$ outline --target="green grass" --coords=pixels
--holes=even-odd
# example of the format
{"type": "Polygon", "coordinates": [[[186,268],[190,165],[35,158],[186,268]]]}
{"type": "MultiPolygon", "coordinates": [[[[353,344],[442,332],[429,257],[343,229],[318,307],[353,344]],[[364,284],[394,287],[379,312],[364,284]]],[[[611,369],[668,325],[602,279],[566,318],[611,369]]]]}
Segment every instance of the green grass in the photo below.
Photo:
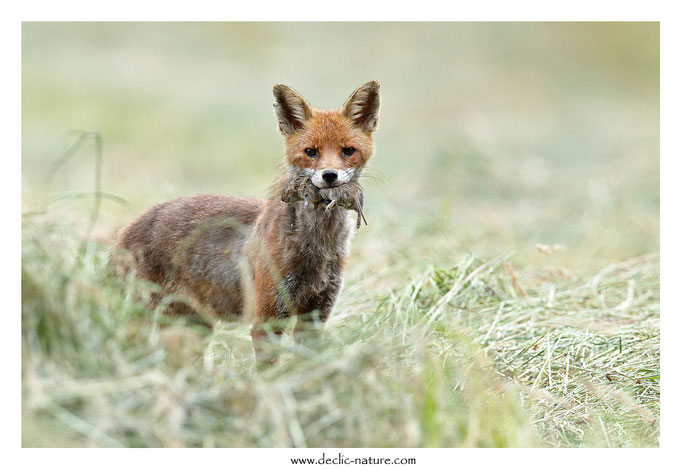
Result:
{"type": "Polygon", "coordinates": [[[659,289],[658,26],[654,24],[518,24],[71,24],[27,23],[23,26],[22,169],[22,438],[24,446],[326,446],[330,447],[451,446],[659,446],[659,289]],[[319,344],[304,348],[285,335],[281,363],[265,372],[256,372],[247,324],[221,322],[213,332],[144,309],[149,286],[109,277],[105,264],[115,231],[153,203],[199,191],[261,196],[274,177],[281,149],[271,109],[271,84],[289,82],[316,106],[338,106],[356,85],[372,77],[381,80],[383,101],[376,154],[364,182],[368,223],[355,235],[342,293],[319,344]],[[90,228],[95,153],[90,140],[53,175],[54,163],[74,140],[64,140],[70,128],[100,132],[104,145],[97,224],[90,228]],[[561,245],[549,255],[535,247],[561,245]]]}
{"type": "Polygon", "coordinates": [[[613,265],[588,278],[574,279],[557,269],[514,271],[506,258],[483,260],[469,254],[454,266],[429,268],[397,290],[364,292],[361,286],[348,285],[345,296],[354,302],[342,303],[317,346],[300,346],[285,338],[281,363],[263,373],[256,373],[246,325],[222,323],[212,332],[146,311],[138,299],[147,289],[132,280],[124,284],[112,279],[106,270],[107,249],[89,244],[83,262],[73,268],[79,243],[63,227],[32,225],[24,228],[22,345],[24,388],[24,446],[268,446],[376,447],[395,446],[657,446],[659,409],[658,258],[651,254],[613,265]]]}

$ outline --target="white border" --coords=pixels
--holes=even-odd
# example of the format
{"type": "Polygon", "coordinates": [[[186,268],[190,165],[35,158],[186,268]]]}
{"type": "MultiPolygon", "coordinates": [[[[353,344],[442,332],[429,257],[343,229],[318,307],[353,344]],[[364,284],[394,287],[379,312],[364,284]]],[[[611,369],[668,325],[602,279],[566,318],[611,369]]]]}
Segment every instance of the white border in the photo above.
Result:
{"type": "Polygon", "coordinates": [[[4,375],[12,380],[2,390],[3,415],[2,446],[13,451],[4,455],[4,461],[25,468],[40,467],[77,469],[95,466],[107,468],[129,464],[139,467],[187,468],[202,465],[230,468],[259,465],[288,466],[287,459],[293,456],[319,457],[323,450],[260,449],[188,450],[20,450],[20,278],[20,194],[21,114],[20,43],[20,21],[110,21],[114,20],[181,21],[255,20],[262,21],[335,21],[352,20],[431,21],[661,21],[661,57],[662,69],[661,92],[661,201],[663,380],[662,449],[630,449],[615,451],[569,449],[565,450],[401,449],[348,449],[347,454],[355,456],[416,456],[419,464],[408,468],[496,467],[505,469],[544,466],[555,468],[573,468],[578,461],[591,467],[648,468],[670,468],[663,462],[673,462],[680,407],[675,391],[680,390],[675,332],[680,331],[680,301],[676,295],[680,257],[679,175],[681,153],[678,138],[680,123],[676,118],[681,107],[679,85],[682,81],[679,64],[680,22],[675,10],[675,2],[646,1],[574,1],[569,4],[543,1],[469,2],[444,8],[438,1],[424,0],[409,10],[396,3],[349,0],[322,7],[320,1],[221,3],[201,0],[190,2],[148,2],[124,0],[116,2],[53,1],[24,1],[12,10],[5,7],[1,26],[4,71],[1,86],[6,169],[3,173],[3,197],[10,222],[0,231],[4,250],[2,276],[3,293],[10,302],[5,310],[2,346],[5,360],[4,375]]]}
{"type": "Polygon", "coordinates": [[[195,0],[191,2],[172,0],[163,1],[119,0],[114,3],[94,2],[90,0],[63,0],[55,3],[44,0],[25,0],[16,8],[20,21],[659,21],[672,11],[674,3],[660,0],[639,1],[629,0],[574,0],[570,2],[552,2],[537,0],[519,0],[512,2],[501,0],[481,0],[474,2],[444,2],[440,0],[422,0],[417,3],[409,2],[354,0],[324,3],[317,0],[218,2],[211,0],[195,0]]]}

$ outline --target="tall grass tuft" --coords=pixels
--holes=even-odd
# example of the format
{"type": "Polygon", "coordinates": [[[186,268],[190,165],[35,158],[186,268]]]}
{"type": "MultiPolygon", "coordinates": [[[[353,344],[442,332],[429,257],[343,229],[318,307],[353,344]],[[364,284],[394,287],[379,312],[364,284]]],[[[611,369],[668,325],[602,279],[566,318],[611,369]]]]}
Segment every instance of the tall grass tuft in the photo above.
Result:
{"type": "Polygon", "coordinates": [[[656,446],[658,441],[658,260],[649,255],[610,267],[588,279],[569,279],[559,271],[538,269],[515,273],[508,257],[484,261],[470,255],[453,267],[434,267],[406,283],[403,289],[370,293],[371,301],[341,309],[326,328],[319,344],[296,344],[286,335],[280,364],[260,373],[255,370],[247,325],[236,323],[219,324],[212,333],[181,318],[170,318],[145,310],[144,299],[151,287],[134,280],[118,281],[107,270],[107,248],[90,243],[79,267],[72,264],[82,242],[66,227],[33,220],[24,226],[22,278],[23,446],[262,446],[330,447],[455,446],[656,446]]]}

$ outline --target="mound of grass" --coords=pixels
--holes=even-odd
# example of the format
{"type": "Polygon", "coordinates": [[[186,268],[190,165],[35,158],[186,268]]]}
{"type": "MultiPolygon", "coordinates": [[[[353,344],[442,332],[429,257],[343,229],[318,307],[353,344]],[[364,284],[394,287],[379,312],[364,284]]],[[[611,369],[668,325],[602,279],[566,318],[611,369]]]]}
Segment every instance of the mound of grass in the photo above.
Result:
{"type": "Polygon", "coordinates": [[[518,386],[521,398],[533,414],[534,427],[547,445],[576,446],[658,446],[660,347],[659,324],[659,255],[646,255],[607,267],[592,277],[577,280],[560,268],[529,269],[517,274],[508,261],[501,259],[483,262],[472,255],[451,269],[435,268],[425,273],[393,297],[391,308],[394,312],[410,311],[425,324],[441,329],[443,323],[458,322],[493,363],[496,373],[518,386]]]}
{"type": "Polygon", "coordinates": [[[281,446],[340,447],[601,445],[620,446],[656,446],[658,437],[658,261],[651,255],[610,267],[590,279],[569,279],[556,270],[525,270],[516,274],[507,259],[481,260],[469,255],[454,267],[429,269],[397,291],[370,292],[356,304],[343,301],[318,345],[298,345],[285,335],[281,363],[263,372],[255,371],[248,326],[236,323],[219,324],[213,332],[144,309],[144,298],[149,288],[133,280],[123,283],[108,275],[106,247],[84,244],[64,227],[33,222],[24,225],[22,284],[23,446],[281,446]]]}

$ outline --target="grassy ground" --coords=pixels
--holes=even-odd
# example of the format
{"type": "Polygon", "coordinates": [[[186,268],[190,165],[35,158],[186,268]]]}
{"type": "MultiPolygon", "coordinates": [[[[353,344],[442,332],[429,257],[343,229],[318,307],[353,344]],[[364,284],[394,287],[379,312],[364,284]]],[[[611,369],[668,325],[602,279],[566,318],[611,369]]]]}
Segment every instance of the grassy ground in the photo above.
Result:
{"type": "Polygon", "coordinates": [[[23,34],[23,190],[22,303],[23,445],[34,446],[658,446],[659,405],[658,27],[654,24],[256,24],[132,25],[25,24],[23,34]],[[280,147],[271,110],[270,86],[277,81],[291,84],[318,106],[337,106],[357,84],[372,77],[381,80],[383,103],[376,155],[365,181],[369,225],[356,234],[343,292],[319,346],[313,351],[285,339],[282,363],[265,373],[255,373],[247,325],[222,324],[212,333],[147,311],[135,300],[147,287],[109,278],[104,266],[114,231],[154,202],[200,191],[262,196],[275,173],[280,147]],[[73,141],[69,128],[100,132],[104,143],[101,189],[106,193],[90,231],[95,148],[90,140],[57,172],[53,164],[73,141]],[[37,213],[47,196],[51,202],[47,213],[37,213]]]}

